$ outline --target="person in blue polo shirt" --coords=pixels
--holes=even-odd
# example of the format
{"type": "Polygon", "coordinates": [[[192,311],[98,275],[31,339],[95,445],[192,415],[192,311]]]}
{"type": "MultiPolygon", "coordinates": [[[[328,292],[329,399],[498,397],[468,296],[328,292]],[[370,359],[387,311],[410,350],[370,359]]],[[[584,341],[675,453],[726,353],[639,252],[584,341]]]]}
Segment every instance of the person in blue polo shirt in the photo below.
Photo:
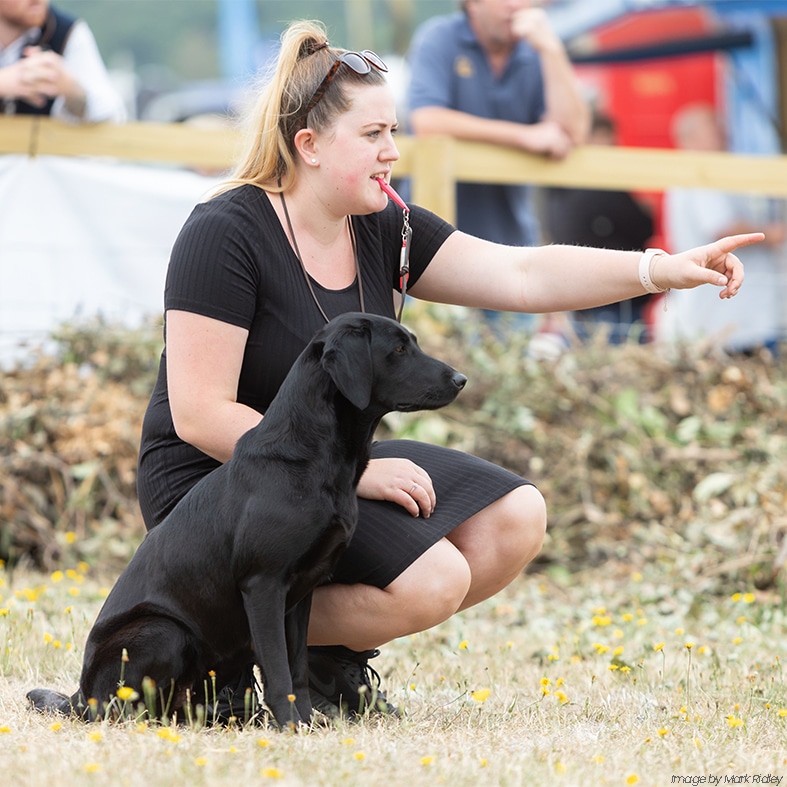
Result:
{"type": "MultiPolygon", "coordinates": [[[[429,19],[415,31],[409,55],[410,77],[408,108],[411,127],[415,134],[446,134],[457,138],[501,144],[560,159],[575,145],[585,141],[590,125],[590,110],[583,97],[562,43],[551,28],[544,10],[530,0],[464,0],[461,12],[429,19]]],[[[514,245],[536,245],[541,238],[527,185],[459,184],[457,190],[457,225],[462,231],[493,241],[514,245]]]]}

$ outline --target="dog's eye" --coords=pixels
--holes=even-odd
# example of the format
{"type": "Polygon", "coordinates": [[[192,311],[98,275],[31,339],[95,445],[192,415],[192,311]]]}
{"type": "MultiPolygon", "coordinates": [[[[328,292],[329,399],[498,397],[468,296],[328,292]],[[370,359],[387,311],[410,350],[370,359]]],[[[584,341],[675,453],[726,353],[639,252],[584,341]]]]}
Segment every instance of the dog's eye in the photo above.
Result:
{"type": "Polygon", "coordinates": [[[406,349],[404,345],[398,345],[393,351],[397,354],[402,354],[406,352],[406,349]]]}

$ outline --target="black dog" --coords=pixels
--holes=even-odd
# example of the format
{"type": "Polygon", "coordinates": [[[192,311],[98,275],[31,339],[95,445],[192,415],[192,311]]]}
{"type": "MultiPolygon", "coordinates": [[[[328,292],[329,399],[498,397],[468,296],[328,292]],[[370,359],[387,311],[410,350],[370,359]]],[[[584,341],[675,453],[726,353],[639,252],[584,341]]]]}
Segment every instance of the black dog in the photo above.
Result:
{"type": "Polygon", "coordinates": [[[122,704],[116,695],[121,684],[143,695],[145,685],[156,687],[156,712],[159,718],[183,713],[189,703],[207,704],[206,684],[221,688],[253,660],[263,675],[264,701],[279,725],[297,724],[310,718],[306,633],[313,588],[329,579],[334,566],[352,536],[357,520],[356,487],[369,459],[374,430],[386,412],[439,408],[454,400],[467,378],[420,350],[412,334],[390,318],[348,313],[331,321],[317,334],[296,361],[259,425],[240,438],[231,459],[199,482],[161,524],[151,530],[107,598],[88,637],[78,691],[71,697],[40,688],[26,695],[36,709],[78,715],[88,720],[117,715],[122,704]]]}

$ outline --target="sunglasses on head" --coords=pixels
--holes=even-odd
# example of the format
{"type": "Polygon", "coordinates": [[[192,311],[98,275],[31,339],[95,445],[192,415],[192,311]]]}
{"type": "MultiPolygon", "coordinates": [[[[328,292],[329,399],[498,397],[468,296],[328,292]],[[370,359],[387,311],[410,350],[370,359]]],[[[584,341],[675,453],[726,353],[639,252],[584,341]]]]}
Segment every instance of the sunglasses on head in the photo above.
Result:
{"type": "Polygon", "coordinates": [[[344,63],[356,73],[360,75],[368,74],[373,67],[382,72],[388,72],[388,67],[378,55],[370,50],[363,50],[362,52],[348,51],[339,55],[318,87],[308,104],[306,110],[306,115],[318,104],[330,86],[336,75],[340,66],[344,63]]]}

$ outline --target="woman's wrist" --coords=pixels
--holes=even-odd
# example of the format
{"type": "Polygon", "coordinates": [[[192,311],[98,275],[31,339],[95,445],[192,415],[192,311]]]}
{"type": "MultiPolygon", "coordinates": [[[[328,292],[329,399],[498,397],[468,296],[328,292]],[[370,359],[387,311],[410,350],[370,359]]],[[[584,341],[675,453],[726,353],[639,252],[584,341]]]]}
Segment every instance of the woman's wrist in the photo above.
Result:
{"type": "Polygon", "coordinates": [[[655,261],[660,257],[667,256],[667,252],[660,249],[652,248],[648,248],[640,257],[638,270],[639,280],[646,292],[653,294],[659,294],[668,291],[669,287],[662,287],[654,281],[653,274],[655,261]]]}

